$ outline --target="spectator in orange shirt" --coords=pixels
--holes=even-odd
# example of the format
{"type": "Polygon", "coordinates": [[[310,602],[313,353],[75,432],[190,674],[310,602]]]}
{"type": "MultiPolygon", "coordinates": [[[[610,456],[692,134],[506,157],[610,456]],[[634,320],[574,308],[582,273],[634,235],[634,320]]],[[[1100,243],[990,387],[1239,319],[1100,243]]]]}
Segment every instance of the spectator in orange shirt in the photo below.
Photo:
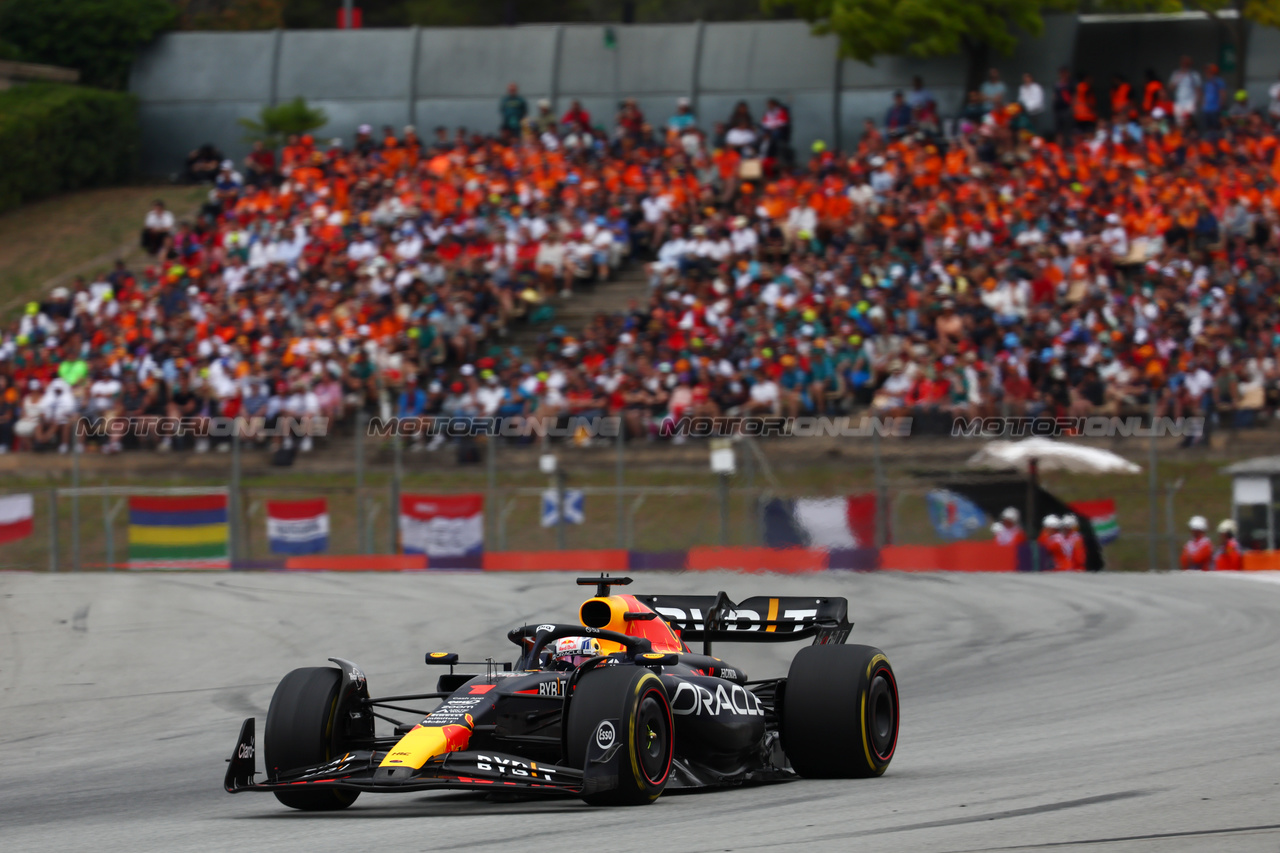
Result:
{"type": "Polygon", "coordinates": [[[997,544],[1016,547],[1026,542],[1026,536],[1019,522],[1020,518],[1018,510],[1013,507],[1009,507],[1002,511],[999,522],[993,525],[992,529],[997,544]]]}
{"type": "Polygon", "coordinates": [[[1084,540],[1079,530],[1079,522],[1075,514],[1068,514],[1063,519],[1063,541],[1064,559],[1063,570],[1084,571],[1086,563],[1086,549],[1084,540]]]}
{"type": "Polygon", "coordinates": [[[1220,546],[1215,555],[1214,564],[1214,569],[1220,571],[1228,570],[1233,571],[1238,571],[1242,569],[1242,553],[1236,535],[1236,524],[1232,519],[1222,520],[1217,529],[1220,536],[1220,546]]]}
{"type": "Polygon", "coordinates": [[[1191,533],[1190,539],[1184,545],[1181,556],[1181,565],[1184,570],[1197,570],[1206,571],[1210,570],[1213,553],[1213,545],[1207,534],[1207,520],[1201,516],[1195,516],[1189,520],[1189,526],[1191,533]]]}
{"type": "Polygon", "coordinates": [[[1042,522],[1042,528],[1037,541],[1042,549],[1042,553],[1048,557],[1048,566],[1042,558],[1040,571],[1051,570],[1061,570],[1063,566],[1064,550],[1063,546],[1064,542],[1061,530],[1061,520],[1055,515],[1046,515],[1042,522]]]}

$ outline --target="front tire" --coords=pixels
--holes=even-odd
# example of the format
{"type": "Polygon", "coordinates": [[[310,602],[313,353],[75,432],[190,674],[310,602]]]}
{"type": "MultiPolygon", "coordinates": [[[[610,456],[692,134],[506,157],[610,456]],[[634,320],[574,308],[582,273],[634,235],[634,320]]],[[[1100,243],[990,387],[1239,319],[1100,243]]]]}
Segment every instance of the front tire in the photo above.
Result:
{"type": "Polygon", "coordinates": [[[783,696],[782,746],[795,771],[802,776],[813,778],[863,778],[883,775],[896,751],[899,725],[899,702],[895,676],[885,654],[877,648],[859,645],[821,645],[802,648],[791,664],[783,696]]]}
{"type": "Polygon", "coordinates": [[[648,669],[622,666],[601,668],[585,673],[578,683],[570,700],[566,729],[567,764],[572,767],[585,769],[589,745],[602,720],[618,720],[621,726],[617,736],[623,739],[617,786],[607,791],[583,794],[583,799],[593,805],[639,805],[651,803],[662,793],[669,776],[673,754],[673,722],[667,693],[659,677],[648,669]]]}
{"type": "MultiPolygon", "coordinates": [[[[281,772],[322,764],[330,760],[337,751],[336,717],[338,697],[342,682],[342,671],[329,667],[296,668],[281,680],[271,700],[264,732],[264,758],[269,776],[273,778],[281,772]]],[[[307,811],[327,811],[348,808],[357,798],[360,792],[331,788],[308,790],[275,791],[276,798],[287,807],[307,811]]]]}

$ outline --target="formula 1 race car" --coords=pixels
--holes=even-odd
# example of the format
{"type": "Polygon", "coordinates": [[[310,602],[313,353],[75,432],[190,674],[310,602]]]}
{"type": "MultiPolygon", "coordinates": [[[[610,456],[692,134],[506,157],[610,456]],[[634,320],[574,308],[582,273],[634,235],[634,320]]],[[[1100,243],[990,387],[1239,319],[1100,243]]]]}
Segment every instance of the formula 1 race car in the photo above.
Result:
{"type": "Polygon", "coordinates": [[[508,632],[520,652],[513,663],[459,663],[457,653],[428,652],[426,664],[449,667],[432,693],[371,697],[365,675],[355,663],[331,657],[337,667],[300,668],[288,673],[275,690],[265,723],[265,781],[256,782],[255,720],[245,719],[223,783],[227,792],[270,791],[289,808],[334,811],[351,805],[361,792],[406,792],[451,789],[571,794],[594,804],[645,804],[667,789],[691,789],[808,777],[847,778],[881,776],[895,754],[900,703],[893,671],[884,653],[870,646],[844,644],[852,625],[844,598],[756,597],[734,604],[723,591],[714,596],[611,594],[610,586],[630,584],[630,578],[579,578],[598,591],[579,608],[580,624],[530,624],[508,632]],[[786,677],[749,681],[745,672],[711,655],[713,641],[771,642],[813,639],[794,656],[786,677]],[[403,706],[421,700],[441,700],[430,712],[403,706]],[[395,726],[390,735],[375,732],[376,719],[395,726]],[[402,723],[383,712],[410,714],[417,722],[402,723]],[[484,667],[482,672],[455,673],[458,666],[484,667]],[[702,641],[701,654],[690,650],[690,641],[702,641]]]}

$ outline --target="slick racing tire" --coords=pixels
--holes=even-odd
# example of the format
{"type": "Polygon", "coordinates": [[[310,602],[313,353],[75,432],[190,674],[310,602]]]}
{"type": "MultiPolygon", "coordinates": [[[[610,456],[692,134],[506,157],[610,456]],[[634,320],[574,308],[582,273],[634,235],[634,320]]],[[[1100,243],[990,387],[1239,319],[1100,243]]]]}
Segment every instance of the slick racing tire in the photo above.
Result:
{"type": "MultiPolygon", "coordinates": [[[[297,668],[285,676],[276,688],[269,707],[264,734],[264,757],[269,777],[274,777],[277,773],[325,763],[334,756],[337,747],[334,729],[339,691],[342,681],[342,671],[331,667],[297,668]]],[[[277,799],[286,806],[305,811],[324,811],[345,809],[357,799],[360,792],[330,788],[274,791],[277,799]]]]}
{"type": "Polygon", "coordinates": [[[886,656],[877,648],[860,645],[819,645],[802,648],[793,659],[784,689],[781,725],[783,749],[797,773],[810,778],[856,778],[881,776],[887,768],[896,750],[899,726],[899,699],[895,676],[886,656]]]}
{"type": "Polygon", "coordinates": [[[565,732],[568,767],[585,768],[590,744],[597,738],[597,730],[603,720],[616,720],[619,724],[615,737],[621,740],[617,786],[610,790],[583,794],[583,799],[593,805],[639,805],[651,803],[663,792],[670,773],[673,754],[673,720],[666,690],[657,675],[646,668],[620,666],[595,669],[584,674],[569,700],[565,732]]]}

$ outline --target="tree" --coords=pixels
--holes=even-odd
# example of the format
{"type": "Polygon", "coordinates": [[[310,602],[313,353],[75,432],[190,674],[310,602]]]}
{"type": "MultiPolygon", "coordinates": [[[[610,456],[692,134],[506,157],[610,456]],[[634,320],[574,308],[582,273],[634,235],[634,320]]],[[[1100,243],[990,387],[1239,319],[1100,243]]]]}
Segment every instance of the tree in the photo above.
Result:
{"type": "Polygon", "coordinates": [[[82,84],[122,90],[127,84],[130,67],[137,50],[174,25],[178,15],[171,0],[1,0],[0,5],[0,32],[24,60],[74,68],[80,71],[82,84]]]}
{"type": "Polygon", "coordinates": [[[212,30],[237,31],[270,29],[283,27],[285,0],[175,0],[180,9],[179,28],[187,30],[212,30]]]}
{"type": "Polygon", "coordinates": [[[274,107],[266,106],[261,108],[258,120],[246,118],[239,119],[239,123],[246,129],[246,140],[251,141],[260,141],[269,148],[277,148],[284,138],[292,134],[302,134],[324,126],[329,120],[323,109],[310,107],[301,96],[294,99],[274,107]]]}
{"type": "Polygon", "coordinates": [[[762,0],[765,11],[789,9],[813,24],[815,33],[833,33],[839,38],[841,54],[870,64],[880,55],[931,57],[965,54],[968,60],[967,89],[977,88],[989,65],[991,49],[1007,54],[1012,52],[1021,33],[1037,37],[1043,30],[1043,11],[1069,11],[1077,6],[1076,0],[762,0]]]}

